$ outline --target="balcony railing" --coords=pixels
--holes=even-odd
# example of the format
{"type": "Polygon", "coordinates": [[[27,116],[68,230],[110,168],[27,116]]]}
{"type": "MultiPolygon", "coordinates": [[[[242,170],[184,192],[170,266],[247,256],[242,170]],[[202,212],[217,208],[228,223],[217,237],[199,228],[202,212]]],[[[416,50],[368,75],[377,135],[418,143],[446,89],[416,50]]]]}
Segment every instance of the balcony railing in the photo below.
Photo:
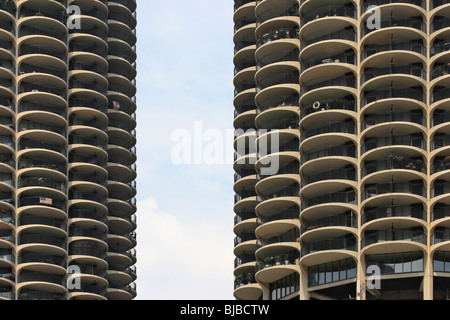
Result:
{"type": "Polygon", "coordinates": [[[421,110],[415,110],[411,111],[407,111],[403,112],[399,111],[394,111],[387,113],[377,113],[368,115],[362,120],[361,130],[364,130],[372,126],[383,123],[392,122],[410,122],[415,123],[421,125],[425,127],[426,125],[426,117],[424,117],[421,110]]]}
{"type": "Polygon", "coordinates": [[[416,228],[402,229],[378,230],[374,230],[366,231],[364,236],[361,241],[361,247],[363,248],[367,246],[372,244],[385,242],[392,241],[408,241],[417,242],[422,244],[426,244],[427,237],[422,228],[423,227],[414,227],[416,228]]]}
{"type": "Polygon", "coordinates": [[[430,0],[430,10],[434,9],[444,4],[447,4],[448,3],[447,0],[430,0]]]}
{"type": "Polygon", "coordinates": [[[450,18],[445,17],[441,16],[436,16],[430,26],[430,32],[434,32],[442,29],[450,27],[450,18]]]}
{"type": "Polygon", "coordinates": [[[18,187],[20,188],[29,187],[42,187],[54,189],[58,190],[65,193],[67,190],[65,183],[63,182],[56,181],[52,179],[43,177],[21,177],[23,178],[19,179],[19,183],[18,187]]]}
{"type": "Polygon", "coordinates": [[[413,134],[411,135],[391,135],[383,137],[374,137],[365,139],[363,144],[361,148],[361,154],[365,153],[376,148],[384,147],[389,146],[397,146],[402,145],[407,146],[411,146],[426,150],[427,142],[428,141],[424,140],[422,134],[417,135],[413,134]]]}
{"type": "Polygon", "coordinates": [[[260,225],[264,224],[269,222],[281,220],[299,220],[300,208],[296,206],[294,206],[287,209],[277,212],[276,214],[260,216],[257,220],[257,224],[260,225]]]}
{"type": "Polygon", "coordinates": [[[344,214],[334,215],[325,217],[318,219],[307,221],[303,221],[301,228],[301,233],[320,228],[327,227],[347,227],[356,228],[358,227],[357,218],[353,212],[350,211],[344,214]]]}
{"type": "Polygon", "coordinates": [[[327,157],[335,156],[348,157],[352,157],[352,158],[356,157],[356,146],[352,143],[347,145],[329,146],[325,146],[308,152],[306,152],[302,155],[301,162],[302,165],[308,161],[320,158],[327,157]]]}
{"type": "Polygon", "coordinates": [[[302,176],[301,185],[303,187],[309,184],[320,181],[333,180],[347,180],[356,181],[357,177],[355,168],[352,165],[351,167],[341,168],[324,168],[321,172],[302,176]]]}
{"type": "Polygon", "coordinates": [[[411,75],[418,77],[425,80],[426,78],[426,70],[420,65],[397,65],[391,64],[389,65],[378,65],[377,67],[369,68],[365,69],[361,77],[361,84],[362,84],[369,80],[379,76],[390,75],[394,74],[411,75]]]}
{"type": "Polygon", "coordinates": [[[427,222],[427,213],[422,207],[411,205],[406,205],[402,206],[397,206],[379,207],[365,208],[361,218],[361,225],[377,219],[397,217],[407,217],[419,219],[427,222]]]}
{"type": "Polygon", "coordinates": [[[365,0],[362,8],[362,12],[367,11],[368,7],[374,5],[378,5],[393,4],[400,3],[413,4],[423,8],[426,9],[424,0],[365,0]]]}
{"type": "Polygon", "coordinates": [[[288,265],[295,265],[299,258],[299,254],[280,254],[280,255],[269,257],[265,257],[267,258],[257,260],[256,265],[256,272],[263,270],[263,269],[275,266],[288,265]]]}
{"type": "Polygon", "coordinates": [[[388,51],[395,51],[399,50],[404,51],[412,51],[424,55],[428,54],[426,48],[421,40],[405,40],[399,39],[395,40],[393,39],[386,41],[380,41],[375,44],[370,44],[365,46],[361,54],[361,61],[370,56],[377,53],[388,51]]]}
{"type": "Polygon", "coordinates": [[[262,36],[257,40],[256,45],[257,48],[267,43],[278,40],[283,39],[298,39],[299,37],[299,30],[297,29],[293,29],[281,28],[276,30],[272,30],[262,36]]]}
{"type": "Polygon", "coordinates": [[[424,162],[420,159],[416,159],[400,157],[392,157],[391,159],[383,160],[379,160],[369,161],[365,163],[362,172],[361,176],[364,177],[368,175],[379,171],[397,169],[412,170],[426,174],[427,171],[424,162]]]}
{"type": "Polygon", "coordinates": [[[22,233],[18,238],[18,245],[28,244],[35,243],[46,244],[56,246],[65,249],[67,244],[67,242],[65,238],[54,236],[40,234],[22,233]]]}
{"type": "Polygon", "coordinates": [[[447,194],[450,193],[450,181],[438,180],[436,180],[433,185],[431,189],[431,197],[434,197],[447,194]]]}
{"type": "Polygon", "coordinates": [[[426,189],[424,186],[422,181],[409,181],[407,182],[394,182],[379,184],[368,184],[364,186],[364,190],[361,193],[361,200],[363,201],[372,197],[385,194],[392,193],[403,193],[412,194],[424,197],[426,197],[426,189]]]}
{"type": "Polygon", "coordinates": [[[450,143],[450,135],[443,134],[439,133],[436,133],[431,143],[431,150],[436,150],[436,149],[448,146],[450,143]]]}
{"type": "Polygon", "coordinates": [[[355,54],[353,50],[348,50],[343,53],[326,53],[312,56],[312,57],[305,60],[301,63],[301,69],[303,72],[308,69],[315,66],[327,64],[332,63],[346,63],[354,65],[356,58],[355,54]]]}
{"type": "Polygon", "coordinates": [[[262,68],[272,63],[274,63],[284,61],[291,61],[295,62],[298,61],[299,56],[299,52],[298,48],[290,51],[284,51],[278,50],[275,52],[266,55],[258,59],[257,63],[253,62],[254,63],[248,63],[244,65],[237,65],[241,71],[244,67],[251,67],[256,65],[257,69],[257,70],[262,68]]]}
{"type": "Polygon", "coordinates": [[[361,102],[361,108],[365,106],[370,103],[381,100],[386,99],[398,98],[411,99],[417,100],[421,102],[426,103],[426,96],[423,91],[424,90],[413,88],[407,88],[391,87],[389,88],[384,88],[377,90],[367,91],[362,95],[361,102]]]}
{"type": "Polygon", "coordinates": [[[329,203],[335,203],[335,202],[339,203],[352,204],[357,205],[357,199],[355,191],[351,190],[353,191],[348,191],[334,192],[314,197],[308,198],[303,199],[301,206],[301,209],[304,210],[308,208],[313,206],[318,205],[329,203]]]}
{"type": "MultiPolygon", "coordinates": [[[[395,27],[408,27],[416,29],[421,31],[426,32],[426,26],[422,19],[415,18],[411,17],[402,17],[396,16],[395,18],[391,17],[390,19],[385,19],[381,21],[379,29],[395,27]]],[[[361,38],[368,34],[372,32],[376,28],[370,28],[364,23],[364,27],[361,31],[361,38]]]]}
{"type": "Polygon", "coordinates": [[[66,203],[63,201],[50,198],[46,197],[33,196],[29,197],[24,197],[20,199],[19,198],[19,203],[18,207],[28,206],[32,206],[37,205],[53,207],[64,211],[66,210],[66,203]]]}
{"type": "Polygon", "coordinates": [[[343,30],[336,31],[336,29],[329,29],[316,32],[302,39],[301,49],[303,50],[305,47],[321,41],[330,40],[346,40],[355,42],[357,34],[353,27],[349,26],[343,30]]]}
{"type": "Polygon", "coordinates": [[[338,6],[324,6],[307,13],[307,14],[302,17],[301,22],[302,26],[311,21],[326,17],[344,17],[351,18],[355,19],[357,14],[356,10],[353,6],[338,6]]]}
{"type": "Polygon", "coordinates": [[[346,235],[348,236],[339,237],[328,239],[320,240],[315,242],[309,243],[303,243],[301,251],[301,255],[302,257],[309,254],[322,251],[333,250],[344,250],[357,251],[357,241],[354,236],[350,235],[346,235]]]}
{"type": "Polygon", "coordinates": [[[273,18],[284,17],[294,16],[298,16],[299,5],[296,3],[293,5],[279,5],[274,8],[271,8],[262,12],[258,14],[257,19],[257,23],[258,25],[263,23],[273,18]]]}
{"type": "Polygon", "coordinates": [[[299,193],[299,186],[297,185],[291,185],[269,194],[261,194],[260,193],[256,200],[263,201],[274,199],[280,197],[298,197],[299,193]]]}
{"type": "Polygon", "coordinates": [[[435,221],[436,220],[445,218],[450,217],[450,206],[439,204],[437,204],[431,213],[431,221],[435,221]]]}
{"type": "Polygon", "coordinates": [[[58,293],[54,293],[42,291],[25,290],[21,290],[19,296],[18,295],[18,300],[22,301],[33,300],[50,300],[55,301],[66,300],[66,298],[64,294],[58,293]]]}
{"type": "Polygon", "coordinates": [[[65,221],[61,219],[52,218],[43,216],[39,216],[28,214],[22,214],[20,217],[19,221],[19,225],[21,226],[30,225],[43,225],[56,227],[65,230],[67,225],[65,221]]]}
{"type": "Polygon", "coordinates": [[[310,114],[321,111],[330,110],[345,110],[352,111],[356,112],[356,101],[352,100],[342,99],[327,99],[325,100],[319,100],[302,108],[301,109],[301,117],[304,117],[310,114]]]}
{"type": "Polygon", "coordinates": [[[65,285],[65,275],[61,275],[47,274],[39,272],[21,271],[18,277],[18,283],[31,282],[46,282],[56,284],[63,286],[65,285]]]}
{"type": "Polygon", "coordinates": [[[312,90],[332,86],[338,86],[354,88],[356,87],[356,80],[353,74],[354,73],[350,73],[345,75],[336,77],[332,75],[313,80],[303,84],[301,87],[300,94],[302,95],[312,90]]]}
{"type": "MultiPolygon", "coordinates": [[[[257,83],[256,92],[258,92],[266,88],[277,85],[284,84],[298,84],[299,78],[299,73],[297,72],[286,73],[282,72],[282,73],[273,74],[268,77],[261,80],[257,83]]],[[[249,88],[252,88],[252,85],[250,83],[249,88]]]]}
{"type": "Polygon", "coordinates": [[[284,95],[278,96],[274,95],[274,96],[258,104],[258,106],[253,108],[253,109],[257,108],[256,109],[257,114],[264,112],[264,111],[276,108],[290,107],[294,107],[298,106],[299,98],[299,96],[295,94],[291,94],[293,95],[284,95]]]}
{"type": "Polygon", "coordinates": [[[320,127],[316,128],[308,129],[303,130],[301,134],[301,139],[304,140],[314,136],[324,134],[331,133],[335,133],[356,134],[356,125],[353,120],[349,121],[345,120],[341,122],[322,122],[320,127]]]}

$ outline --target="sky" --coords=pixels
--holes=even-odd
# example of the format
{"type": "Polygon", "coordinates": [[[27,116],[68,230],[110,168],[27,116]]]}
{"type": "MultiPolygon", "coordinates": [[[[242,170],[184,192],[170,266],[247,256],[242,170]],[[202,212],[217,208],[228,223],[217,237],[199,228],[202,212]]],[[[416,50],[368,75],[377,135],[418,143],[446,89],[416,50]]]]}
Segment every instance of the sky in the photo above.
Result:
{"type": "Polygon", "coordinates": [[[138,71],[137,84],[137,140],[138,169],[137,188],[137,224],[137,300],[233,300],[233,272],[234,266],[233,243],[233,194],[232,143],[227,141],[233,120],[233,0],[175,0],[169,1],[137,0],[138,71]]]}

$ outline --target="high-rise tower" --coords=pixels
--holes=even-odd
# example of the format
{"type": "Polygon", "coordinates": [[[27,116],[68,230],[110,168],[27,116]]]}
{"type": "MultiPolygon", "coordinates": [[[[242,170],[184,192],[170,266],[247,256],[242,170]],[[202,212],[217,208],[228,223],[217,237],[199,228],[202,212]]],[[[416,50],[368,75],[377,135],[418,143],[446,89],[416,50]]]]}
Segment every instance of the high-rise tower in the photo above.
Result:
{"type": "Polygon", "coordinates": [[[235,118],[234,125],[238,129],[235,144],[254,135],[257,140],[279,128],[279,172],[266,178],[259,174],[263,158],[259,153],[237,154],[235,165],[236,260],[234,273],[236,280],[234,295],[238,299],[443,299],[450,298],[449,208],[450,158],[448,113],[450,109],[450,3],[442,0],[357,0],[279,0],[241,1],[235,0],[235,118]]]}
{"type": "Polygon", "coordinates": [[[136,200],[136,132],[136,82],[136,0],[5,0],[0,2],[0,177],[0,299],[34,300],[97,299],[131,299],[135,297],[136,264],[136,200]],[[74,278],[67,280],[74,271],[74,278]]]}

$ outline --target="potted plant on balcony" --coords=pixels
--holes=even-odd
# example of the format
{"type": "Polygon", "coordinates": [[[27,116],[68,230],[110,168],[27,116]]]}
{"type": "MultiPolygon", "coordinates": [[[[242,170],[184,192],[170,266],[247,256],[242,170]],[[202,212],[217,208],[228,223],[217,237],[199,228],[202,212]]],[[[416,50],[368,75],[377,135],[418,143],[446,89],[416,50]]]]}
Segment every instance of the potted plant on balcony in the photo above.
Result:
{"type": "Polygon", "coordinates": [[[285,265],[289,265],[290,264],[289,259],[289,258],[288,254],[284,254],[283,257],[283,258],[285,265]]]}
{"type": "Polygon", "coordinates": [[[247,284],[250,284],[254,282],[254,275],[252,273],[248,273],[245,278],[247,282],[247,284]]]}
{"type": "Polygon", "coordinates": [[[450,168],[450,156],[448,156],[444,158],[444,170],[445,170],[449,168],[450,168]]]}
{"type": "Polygon", "coordinates": [[[276,256],[275,259],[275,263],[277,266],[281,265],[282,260],[281,256],[276,256]]]}
{"type": "Polygon", "coordinates": [[[239,275],[235,277],[236,284],[239,288],[240,287],[244,285],[243,281],[244,279],[243,275],[239,274],[241,275],[239,275]]]}
{"type": "Polygon", "coordinates": [[[271,266],[272,259],[270,257],[266,257],[264,260],[265,269],[266,268],[267,268],[271,266]]]}

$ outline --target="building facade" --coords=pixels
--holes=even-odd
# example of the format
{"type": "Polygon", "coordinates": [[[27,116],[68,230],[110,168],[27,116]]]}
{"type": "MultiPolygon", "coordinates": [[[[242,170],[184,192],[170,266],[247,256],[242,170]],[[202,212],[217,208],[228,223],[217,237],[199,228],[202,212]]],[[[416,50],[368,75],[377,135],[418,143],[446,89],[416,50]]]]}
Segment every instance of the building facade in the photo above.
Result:
{"type": "Polygon", "coordinates": [[[235,0],[234,24],[235,108],[235,224],[235,299],[359,299],[450,299],[450,293],[450,117],[450,4],[443,0],[235,0]],[[279,160],[279,171],[273,175],[262,175],[261,170],[270,158],[279,160]],[[260,142],[272,144],[277,139],[279,150],[261,153],[251,145],[260,142]]]}
{"type": "Polygon", "coordinates": [[[136,0],[6,0],[0,2],[0,268],[0,300],[80,300],[84,299],[113,300],[133,299],[136,295],[136,251],[136,198],[136,115],[136,63],[136,0]]]}

